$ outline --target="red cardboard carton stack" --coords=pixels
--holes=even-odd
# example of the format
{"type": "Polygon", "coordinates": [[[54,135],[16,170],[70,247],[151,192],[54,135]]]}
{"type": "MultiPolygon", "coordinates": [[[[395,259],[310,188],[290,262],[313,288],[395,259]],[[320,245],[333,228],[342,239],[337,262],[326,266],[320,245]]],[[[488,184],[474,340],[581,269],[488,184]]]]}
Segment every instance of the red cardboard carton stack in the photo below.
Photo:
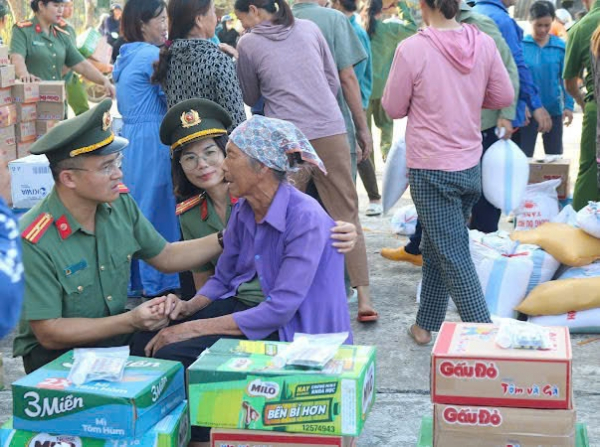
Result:
{"type": "Polygon", "coordinates": [[[16,130],[17,152],[17,158],[21,158],[25,156],[29,155],[29,149],[37,137],[35,124],[37,117],[37,103],[39,100],[39,83],[35,82],[29,83],[23,83],[18,80],[12,88],[12,95],[15,103],[17,118],[16,130]]]}
{"type": "Polygon", "coordinates": [[[7,162],[16,159],[16,133],[17,112],[12,93],[12,87],[15,83],[15,70],[13,65],[10,65],[8,50],[8,46],[0,46],[0,157],[7,162]]]}

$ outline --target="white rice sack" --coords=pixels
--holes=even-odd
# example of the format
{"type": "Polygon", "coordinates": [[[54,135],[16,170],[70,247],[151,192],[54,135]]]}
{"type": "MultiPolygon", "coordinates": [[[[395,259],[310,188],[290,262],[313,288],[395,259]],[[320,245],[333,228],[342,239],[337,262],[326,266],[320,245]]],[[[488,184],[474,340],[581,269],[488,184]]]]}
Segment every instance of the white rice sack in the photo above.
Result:
{"type": "Polygon", "coordinates": [[[489,310],[492,315],[505,318],[516,318],[517,313],[514,309],[525,298],[534,267],[534,263],[530,257],[504,255],[493,249],[482,244],[472,241],[471,246],[471,253],[486,301],[489,310]]]}
{"type": "Polygon", "coordinates": [[[568,327],[571,333],[600,333],[600,308],[581,311],[575,311],[560,315],[550,316],[543,316],[529,317],[529,322],[543,326],[564,326],[568,327]]]}
{"type": "Polygon", "coordinates": [[[586,278],[599,277],[600,275],[600,260],[591,264],[585,266],[579,267],[570,267],[560,274],[560,275],[557,279],[561,280],[562,279],[586,278]]]}
{"type": "Polygon", "coordinates": [[[597,238],[600,238],[600,210],[598,202],[589,202],[589,204],[577,213],[577,223],[579,227],[587,233],[597,238]]]}
{"type": "Polygon", "coordinates": [[[574,227],[578,227],[577,218],[577,213],[570,204],[564,207],[559,213],[559,214],[552,219],[551,218],[551,222],[557,223],[561,223],[569,225],[574,227]]]}
{"type": "MultiPolygon", "coordinates": [[[[422,287],[422,280],[420,280],[417,287],[416,302],[418,305],[420,302],[421,293],[422,287]]],[[[457,310],[456,306],[451,297],[449,297],[448,306],[448,310],[457,311],[457,310]]]]}
{"type": "Polygon", "coordinates": [[[495,250],[502,254],[513,254],[519,244],[518,242],[511,239],[509,233],[501,230],[493,233],[484,233],[477,230],[470,230],[469,232],[470,240],[477,242],[495,250]]]}
{"type": "Polygon", "coordinates": [[[397,202],[408,188],[408,171],[406,159],[406,146],[404,138],[399,138],[393,144],[386,160],[384,171],[382,197],[382,204],[384,214],[388,212],[397,202]]]}
{"type": "Polygon", "coordinates": [[[523,200],[516,212],[516,230],[528,230],[536,228],[544,223],[549,222],[559,214],[559,208],[558,197],[556,189],[561,183],[561,179],[555,179],[544,182],[527,185],[526,192],[523,200]]]}
{"type": "Polygon", "coordinates": [[[408,205],[401,208],[395,212],[391,220],[391,225],[394,232],[399,235],[404,235],[409,236],[415,234],[418,217],[416,209],[414,205],[408,205]]]}
{"type": "Polygon", "coordinates": [[[522,244],[518,246],[512,256],[525,256],[532,260],[533,267],[527,290],[527,294],[540,284],[546,282],[551,281],[560,266],[560,262],[556,260],[553,256],[546,252],[538,246],[522,244]]]}
{"type": "Polygon", "coordinates": [[[482,175],[483,193],[489,202],[507,214],[517,209],[522,201],[529,178],[529,164],[526,156],[515,143],[510,140],[499,140],[486,151],[482,161],[482,175]]]}

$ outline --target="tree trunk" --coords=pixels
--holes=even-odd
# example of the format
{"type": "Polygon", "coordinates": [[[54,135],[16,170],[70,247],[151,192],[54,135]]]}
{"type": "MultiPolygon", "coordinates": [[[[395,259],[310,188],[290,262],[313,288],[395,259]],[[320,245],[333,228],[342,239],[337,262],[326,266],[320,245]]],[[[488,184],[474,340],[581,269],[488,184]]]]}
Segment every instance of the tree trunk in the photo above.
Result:
{"type": "Polygon", "coordinates": [[[15,22],[23,20],[27,18],[31,15],[31,10],[29,5],[29,1],[17,0],[8,0],[8,3],[12,12],[15,22]]]}
{"type": "Polygon", "coordinates": [[[91,27],[95,28],[96,26],[95,20],[96,16],[96,1],[94,0],[85,0],[85,8],[86,16],[85,27],[86,29],[91,27]]]}

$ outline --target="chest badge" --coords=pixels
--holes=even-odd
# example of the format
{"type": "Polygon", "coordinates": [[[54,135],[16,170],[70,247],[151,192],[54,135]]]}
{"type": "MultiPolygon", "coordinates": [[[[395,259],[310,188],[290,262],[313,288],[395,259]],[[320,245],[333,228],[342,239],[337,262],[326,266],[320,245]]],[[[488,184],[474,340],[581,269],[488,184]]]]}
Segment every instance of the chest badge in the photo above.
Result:
{"type": "Polygon", "coordinates": [[[88,262],[84,259],[83,259],[78,262],[70,266],[64,268],[64,272],[67,277],[71,276],[76,273],[83,270],[88,267],[88,262]]]}

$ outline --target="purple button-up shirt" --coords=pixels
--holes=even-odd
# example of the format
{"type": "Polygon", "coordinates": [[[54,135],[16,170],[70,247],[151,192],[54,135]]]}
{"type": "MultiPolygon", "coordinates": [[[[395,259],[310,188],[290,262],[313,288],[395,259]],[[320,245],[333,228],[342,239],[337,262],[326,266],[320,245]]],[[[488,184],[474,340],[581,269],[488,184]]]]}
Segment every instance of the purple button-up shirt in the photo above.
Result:
{"type": "Polygon", "coordinates": [[[198,293],[213,300],[229,298],[235,295],[239,286],[258,276],[266,300],[253,308],[233,314],[234,320],[248,339],[259,341],[277,330],[281,341],[292,341],[296,332],[315,334],[323,333],[350,332],[346,343],[352,343],[352,334],[343,276],[344,258],[332,245],[330,237],[334,223],[317,202],[286,183],[281,183],[264,219],[256,223],[254,212],[246,200],[241,199],[232,212],[224,238],[225,249],[217,264],[215,274],[198,293]]]}

